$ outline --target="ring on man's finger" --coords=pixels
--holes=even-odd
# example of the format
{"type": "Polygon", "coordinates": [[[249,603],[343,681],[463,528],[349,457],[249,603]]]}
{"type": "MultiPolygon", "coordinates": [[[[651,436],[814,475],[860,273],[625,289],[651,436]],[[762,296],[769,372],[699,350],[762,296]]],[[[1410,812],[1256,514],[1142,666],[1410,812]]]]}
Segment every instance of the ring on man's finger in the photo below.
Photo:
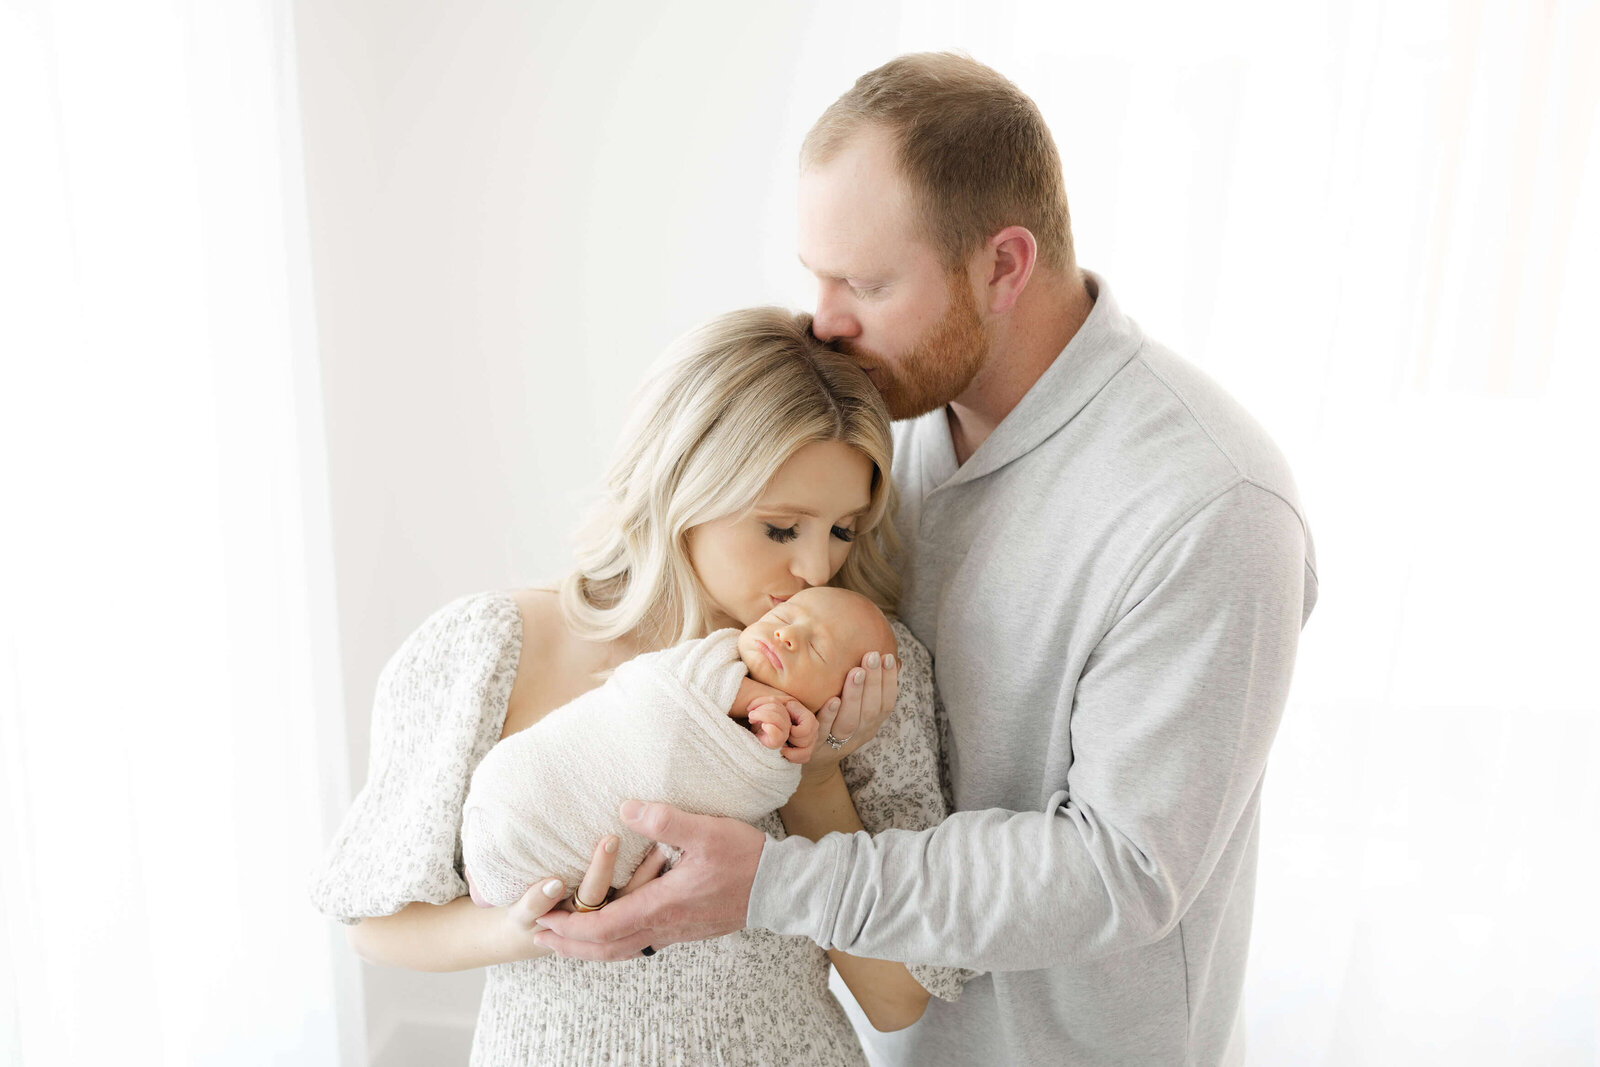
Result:
{"type": "Polygon", "coordinates": [[[652,947],[647,945],[641,949],[641,956],[645,957],[649,957],[654,955],[657,951],[652,947]]]}

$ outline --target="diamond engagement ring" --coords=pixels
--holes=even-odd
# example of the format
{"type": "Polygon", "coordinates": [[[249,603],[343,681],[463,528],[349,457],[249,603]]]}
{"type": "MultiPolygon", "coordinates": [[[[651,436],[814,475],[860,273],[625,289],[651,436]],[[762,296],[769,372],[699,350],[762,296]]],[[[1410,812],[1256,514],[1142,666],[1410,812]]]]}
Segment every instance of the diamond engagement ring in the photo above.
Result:
{"type": "Polygon", "coordinates": [[[825,743],[835,750],[838,750],[851,740],[853,734],[842,739],[834,736],[830,731],[824,739],[825,743]]]}

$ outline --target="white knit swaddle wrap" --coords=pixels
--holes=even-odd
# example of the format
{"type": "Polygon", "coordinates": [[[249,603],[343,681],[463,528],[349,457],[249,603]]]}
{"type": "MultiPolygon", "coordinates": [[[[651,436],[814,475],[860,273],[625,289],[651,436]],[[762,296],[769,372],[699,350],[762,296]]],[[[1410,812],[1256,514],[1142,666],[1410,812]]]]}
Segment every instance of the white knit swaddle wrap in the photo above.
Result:
{"type": "Polygon", "coordinates": [[[555,876],[574,888],[587,868],[595,845],[605,833],[618,833],[620,843],[613,884],[621,887],[648,852],[651,841],[623,827],[617,809],[627,799],[665,802],[690,812],[752,820],[783,805],[799,785],[800,767],[762,745],[746,726],[727,714],[747,672],[737,655],[738,630],[727,629],[625,662],[603,685],[554,710],[532,726],[496,744],[474,772],[463,812],[463,860],[481,899],[500,907],[517,901],[536,877],[555,876]]]}

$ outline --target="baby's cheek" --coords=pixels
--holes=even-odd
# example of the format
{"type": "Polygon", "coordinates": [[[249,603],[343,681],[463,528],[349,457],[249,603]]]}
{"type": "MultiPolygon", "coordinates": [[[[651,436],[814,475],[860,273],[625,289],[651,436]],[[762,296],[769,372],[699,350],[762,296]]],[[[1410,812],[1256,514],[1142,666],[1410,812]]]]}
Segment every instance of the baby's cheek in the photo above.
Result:
{"type": "Polygon", "coordinates": [[[842,679],[835,679],[826,671],[814,670],[795,670],[790,672],[789,681],[792,687],[788,691],[809,708],[820,708],[826,701],[839,694],[842,688],[842,679]]]}

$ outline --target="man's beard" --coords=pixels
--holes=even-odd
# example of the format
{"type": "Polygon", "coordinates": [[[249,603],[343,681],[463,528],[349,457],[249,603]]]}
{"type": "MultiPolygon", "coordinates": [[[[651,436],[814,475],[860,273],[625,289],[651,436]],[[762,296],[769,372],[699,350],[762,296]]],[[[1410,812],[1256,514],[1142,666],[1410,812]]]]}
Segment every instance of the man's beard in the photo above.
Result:
{"type": "Polygon", "coordinates": [[[969,281],[964,271],[953,273],[949,281],[951,304],[944,316],[924,333],[913,349],[890,364],[870,350],[851,345],[849,341],[837,342],[836,347],[860,365],[870,369],[870,378],[881,393],[892,419],[914,418],[949,403],[963,394],[987,359],[988,347],[969,281]]]}

